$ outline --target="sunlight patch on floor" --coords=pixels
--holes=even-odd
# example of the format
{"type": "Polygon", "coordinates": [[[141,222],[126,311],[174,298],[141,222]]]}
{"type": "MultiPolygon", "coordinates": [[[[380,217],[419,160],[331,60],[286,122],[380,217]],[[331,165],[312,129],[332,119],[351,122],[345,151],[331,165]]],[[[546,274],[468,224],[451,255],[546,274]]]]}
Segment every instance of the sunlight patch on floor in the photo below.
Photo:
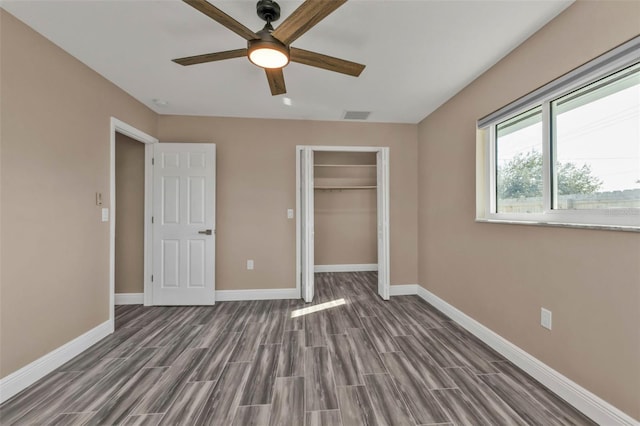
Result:
{"type": "Polygon", "coordinates": [[[338,299],[332,301],[296,310],[291,312],[291,318],[294,318],[312,313],[328,309],[343,305],[346,303],[344,299],[338,299]]]}

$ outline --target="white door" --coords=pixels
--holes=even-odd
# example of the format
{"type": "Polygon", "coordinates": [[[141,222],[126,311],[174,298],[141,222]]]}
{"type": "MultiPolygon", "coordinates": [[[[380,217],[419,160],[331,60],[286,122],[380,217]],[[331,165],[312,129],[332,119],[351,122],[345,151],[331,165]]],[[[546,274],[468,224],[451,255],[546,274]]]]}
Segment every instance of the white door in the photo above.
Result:
{"type": "Polygon", "coordinates": [[[313,174],[314,168],[313,151],[309,148],[303,148],[300,152],[301,201],[301,213],[300,217],[301,231],[301,280],[302,298],[308,303],[313,302],[314,292],[314,189],[313,174]]]}
{"type": "Polygon", "coordinates": [[[390,274],[389,267],[390,261],[389,238],[389,148],[382,148],[377,154],[377,229],[378,233],[377,237],[378,253],[378,294],[385,300],[389,299],[390,274]]]}
{"type": "Polygon", "coordinates": [[[215,301],[215,144],[171,143],[157,143],[154,152],[153,183],[153,274],[152,305],[212,305],[215,301]]]}

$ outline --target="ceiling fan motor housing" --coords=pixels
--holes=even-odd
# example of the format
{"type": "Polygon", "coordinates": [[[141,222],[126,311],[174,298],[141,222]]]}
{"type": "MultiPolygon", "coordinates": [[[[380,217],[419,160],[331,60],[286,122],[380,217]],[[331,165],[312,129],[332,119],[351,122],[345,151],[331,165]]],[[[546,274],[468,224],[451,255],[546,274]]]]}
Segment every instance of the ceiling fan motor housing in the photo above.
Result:
{"type": "Polygon", "coordinates": [[[256,6],[257,14],[260,18],[268,23],[277,21],[280,17],[280,6],[275,1],[271,0],[259,0],[256,6]]]}

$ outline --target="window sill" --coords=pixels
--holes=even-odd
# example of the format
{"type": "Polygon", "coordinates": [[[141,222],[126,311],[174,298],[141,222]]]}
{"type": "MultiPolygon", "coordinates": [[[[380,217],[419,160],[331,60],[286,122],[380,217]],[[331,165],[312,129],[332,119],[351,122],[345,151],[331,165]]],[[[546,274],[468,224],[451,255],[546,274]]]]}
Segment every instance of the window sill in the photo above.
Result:
{"type": "Polygon", "coordinates": [[[474,222],[481,223],[503,224],[516,225],[532,225],[537,226],[558,227],[569,228],[586,229],[597,230],[618,231],[635,232],[640,233],[640,227],[634,226],[612,225],[588,224],[563,223],[557,222],[549,222],[502,219],[494,219],[476,218],[474,222]]]}

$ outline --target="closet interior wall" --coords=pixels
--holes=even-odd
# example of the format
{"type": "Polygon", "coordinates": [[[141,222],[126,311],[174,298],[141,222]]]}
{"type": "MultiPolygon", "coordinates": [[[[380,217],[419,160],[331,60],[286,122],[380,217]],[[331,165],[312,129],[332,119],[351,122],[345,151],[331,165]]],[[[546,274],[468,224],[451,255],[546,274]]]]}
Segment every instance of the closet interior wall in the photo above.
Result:
{"type": "Polygon", "coordinates": [[[337,152],[315,151],[314,156],[314,203],[315,225],[315,265],[348,265],[377,264],[377,245],[376,152],[337,152]]]}

